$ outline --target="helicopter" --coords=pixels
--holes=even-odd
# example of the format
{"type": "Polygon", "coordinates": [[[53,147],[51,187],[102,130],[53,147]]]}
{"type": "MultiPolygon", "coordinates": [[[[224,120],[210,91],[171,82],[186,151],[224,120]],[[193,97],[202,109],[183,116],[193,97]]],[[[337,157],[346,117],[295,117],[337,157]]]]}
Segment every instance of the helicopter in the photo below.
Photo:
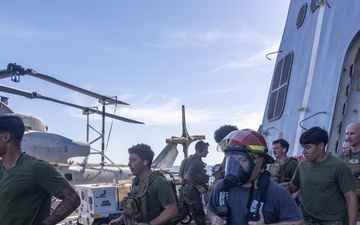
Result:
{"type": "MultiPolygon", "coordinates": [[[[15,64],[9,64],[6,70],[0,70],[0,79],[10,77],[15,82],[19,82],[19,76],[29,74],[36,77],[99,99],[103,106],[102,111],[70,103],[47,97],[36,92],[31,92],[14,88],[0,84],[0,92],[4,92],[21,96],[32,99],[41,99],[81,109],[87,117],[87,139],[88,139],[89,128],[93,128],[89,123],[89,115],[93,113],[102,115],[102,131],[99,137],[93,141],[75,141],[61,135],[48,132],[47,126],[38,117],[13,112],[8,105],[8,98],[1,96],[0,107],[0,114],[13,114],[17,115],[23,119],[26,129],[21,146],[23,151],[38,158],[49,162],[54,165],[59,172],[68,180],[71,185],[101,183],[112,183],[132,179],[132,175],[127,165],[119,165],[114,163],[104,153],[104,124],[105,117],[116,119],[125,122],[139,124],[144,124],[138,121],[111,114],[105,112],[105,104],[128,104],[113,98],[97,94],[58,80],[49,76],[38,73],[31,69],[24,69],[20,66],[15,64]],[[88,158],[90,154],[101,154],[101,163],[89,163],[88,158]],[[100,138],[102,141],[102,150],[95,150],[89,146],[100,138]],[[84,157],[84,161],[80,163],[70,160],[74,157],[84,157]],[[105,157],[111,163],[109,164],[105,162],[105,157]]],[[[178,154],[177,144],[183,144],[184,157],[187,157],[187,150],[192,141],[205,139],[205,136],[201,135],[190,136],[187,131],[185,121],[185,107],[182,105],[182,116],[183,132],[181,137],[173,137],[166,140],[167,145],[154,160],[152,168],[170,170],[178,154]]]]}

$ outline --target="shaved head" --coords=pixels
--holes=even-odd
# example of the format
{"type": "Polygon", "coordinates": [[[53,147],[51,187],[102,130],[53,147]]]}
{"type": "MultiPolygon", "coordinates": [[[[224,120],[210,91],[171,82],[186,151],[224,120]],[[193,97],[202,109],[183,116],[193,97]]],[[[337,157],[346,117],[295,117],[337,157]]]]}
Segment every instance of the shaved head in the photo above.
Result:
{"type": "Polygon", "coordinates": [[[346,141],[348,142],[349,146],[355,148],[359,148],[360,151],[360,123],[352,123],[348,125],[346,129],[346,141]]]}
{"type": "Polygon", "coordinates": [[[360,129],[360,123],[356,122],[354,123],[350,123],[347,128],[352,127],[356,127],[354,128],[360,129]]]}

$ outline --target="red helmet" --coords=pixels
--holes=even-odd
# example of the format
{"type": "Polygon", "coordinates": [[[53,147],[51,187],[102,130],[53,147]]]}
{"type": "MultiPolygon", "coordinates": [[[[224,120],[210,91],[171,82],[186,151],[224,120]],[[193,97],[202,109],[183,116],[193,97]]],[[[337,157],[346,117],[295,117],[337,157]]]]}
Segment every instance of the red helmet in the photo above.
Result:
{"type": "Polygon", "coordinates": [[[266,142],[262,135],[255,131],[250,129],[244,129],[240,130],[237,130],[230,133],[219,143],[218,147],[218,151],[226,152],[235,151],[247,151],[256,153],[264,156],[266,163],[275,163],[274,159],[269,155],[268,156],[267,151],[266,142]]]}

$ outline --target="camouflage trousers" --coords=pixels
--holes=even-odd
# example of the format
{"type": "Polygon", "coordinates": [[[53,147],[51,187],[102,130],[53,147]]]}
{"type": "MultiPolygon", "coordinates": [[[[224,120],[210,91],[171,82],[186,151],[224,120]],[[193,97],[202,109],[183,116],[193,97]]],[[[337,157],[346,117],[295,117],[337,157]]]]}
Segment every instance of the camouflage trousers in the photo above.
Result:
{"type": "Polygon", "coordinates": [[[179,195],[178,214],[177,218],[173,222],[173,224],[177,224],[179,222],[191,213],[193,219],[197,225],[206,225],[206,217],[203,206],[201,195],[199,191],[196,188],[189,184],[184,184],[180,187],[179,191],[179,195]]]}

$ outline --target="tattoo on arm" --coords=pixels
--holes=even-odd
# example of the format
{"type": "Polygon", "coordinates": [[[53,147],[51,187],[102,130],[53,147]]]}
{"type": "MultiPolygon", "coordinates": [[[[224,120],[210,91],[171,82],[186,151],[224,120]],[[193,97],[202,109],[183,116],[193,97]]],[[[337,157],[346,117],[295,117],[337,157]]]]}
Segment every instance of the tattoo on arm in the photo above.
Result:
{"type": "Polygon", "coordinates": [[[73,212],[74,212],[76,208],[80,205],[80,198],[74,189],[69,185],[68,185],[57,193],[55,196],[60,199],[62,200],[51,215],[43,221],[43,223],[48,224],[56,224],[64,219],[73,212]]]}

